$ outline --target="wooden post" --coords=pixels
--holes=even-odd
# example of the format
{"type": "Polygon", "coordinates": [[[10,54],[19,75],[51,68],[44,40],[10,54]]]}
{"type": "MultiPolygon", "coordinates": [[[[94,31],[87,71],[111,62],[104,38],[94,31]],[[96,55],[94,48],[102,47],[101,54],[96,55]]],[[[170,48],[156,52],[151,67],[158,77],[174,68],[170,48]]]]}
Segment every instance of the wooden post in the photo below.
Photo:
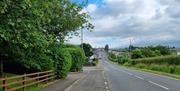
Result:
{"type": "MultiPolygon", "coordinates": [[[[46,80],[46,84],[47,84],[49,80],[46,80]]],[[[48,75],[49,72],[48,72],[44,75],[48,75]]],[[[45,78],[48,79],[50,77],[48,76],[45,78]]]]}
{"type": "Polygon", "coordinates": [[[2,56],[0,56],[0,77],[3,77],[3,63],[2,56]]]}
{"type": "MultiPolygon", "coordinates": [[[[38,76],[37,82],[39,82],[39,73],[38,71],[37,78],[38,76]]],[[[37,88],[39,88],[39,83],[37,83],[37,88]]]]}
{"type": "Polygon", "coordinates": [[[3,84],[3,91],[6,91],[6,77],[4,77],[3,84]]]}
{"type": "Polygon", "coordinates": [[[26,83],[26,74],[24,74],[23,79],[22,86],[23,84],[23,91],[26,91],[26,85],[25,87],[26,83]]]}

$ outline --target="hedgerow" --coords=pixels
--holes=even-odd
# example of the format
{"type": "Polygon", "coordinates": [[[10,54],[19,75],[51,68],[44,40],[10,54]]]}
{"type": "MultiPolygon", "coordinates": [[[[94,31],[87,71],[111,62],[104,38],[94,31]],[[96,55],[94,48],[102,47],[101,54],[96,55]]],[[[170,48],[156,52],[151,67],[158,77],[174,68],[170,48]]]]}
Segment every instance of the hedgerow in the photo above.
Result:
{"type": "Polygon", "coordinates": [[[72,62],[71,71],[80,71],[81,70],[86,58],[84,51],[80,48],[79,47],[76,47],[72,48],[65,48],[68,50],[72,57],[72,62]]]}
{"type": "Polygon", "coordinates": [[[167,55],[169,56],[164,56],[154,57],[148,58],[134,59],[131,60],[131,63],[136,64],[140,63],[147,64],[153,64],[151,63],[156,64],[167,64],[176,65],[180,65],[180,55],[167,55]]]}

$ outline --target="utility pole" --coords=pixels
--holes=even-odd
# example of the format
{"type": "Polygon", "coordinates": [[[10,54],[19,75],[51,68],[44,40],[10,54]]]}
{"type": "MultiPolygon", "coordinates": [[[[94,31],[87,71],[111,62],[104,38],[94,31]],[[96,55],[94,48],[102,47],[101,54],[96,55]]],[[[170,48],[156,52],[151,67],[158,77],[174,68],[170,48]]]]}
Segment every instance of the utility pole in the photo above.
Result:
{"type": "MultiPolygon", "coordinates": [[[[81,47],[84,52],[83,47],[83,30],[81,28],[81,47]]],[[[83,66],[83,64],[81,60],[81,62],[82,68],[83,66]]],[[[81,67],[81,71],[83,71],[83,68],[82,69],[81,67]]]]}
{"type": "Polygon", "coordinates": [[[83,50],[83,30],[81,28],[81,47],[83,50]]]}
{"type": "Polygon", "coordinates": [[[131,59],[131,52],[132,48],[131,50],[132,44],[131,46],[132,40],[133,39],[129,39],[130,43],[129,48],[129,55],[131,59]]]}

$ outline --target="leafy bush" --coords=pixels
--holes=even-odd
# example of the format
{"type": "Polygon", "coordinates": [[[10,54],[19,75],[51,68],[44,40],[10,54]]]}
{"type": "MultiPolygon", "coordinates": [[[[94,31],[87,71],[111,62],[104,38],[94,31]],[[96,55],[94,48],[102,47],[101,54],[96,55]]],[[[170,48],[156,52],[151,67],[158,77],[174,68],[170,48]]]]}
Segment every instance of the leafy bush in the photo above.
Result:
{"type": "Polygon", "coordinates": [[[98,58],[94,58],[92,62],[92,65],[95,66],[96,66],[99,61],[98,62],[98,58]]]}
{"type": "Polygon", "coordinates": [[[93,51],[91,50],[93,50],[91,45],[89,44],[84,43],[79,46],[83,46],[83,49],[85,53],[85,56],[89,58],[90,57],[93,55],[93,51]]]}
{"type": "Polygon", "coordinates": [[[137,48],[136,49],[132,51],[132,58],[143,58],[143,55],[141,50],[137,48]]]}
{"type": "Polygon", "coordinates": [[[84,51],[80,48],[76,47],[78,48],[65,48],[68,50],[72,57],[72,62],[71,71],[80,71],[81,70],[86,58],[84,51]]]}
{"type": "Polygon", "coordinates": [[[129,61],[129,60],[128,56],[119,56],[117,57],[117,61],[119,64],[123,64],[129,61]]]}
{"type": "Polygon", "coordinates": [[[180,75],[180,65],[177,65],[175,68],[174,73],[178,75],[180,75]]]}
{"type": "Polygon", "coordinates": [[[56,72],[57,78],[65,78],[70,70],[72,63],[72,59],[70,54],[67,50],[63,49],[60,51],[59,51],[57,60],[58,59],[57,61],[56,59],[56,70],[55,68],[56,72]]]}
{"type": "Polygon", "coordinates": [[[115,54],[111,53],[109,53],[108,58],[110,61],[117,62],[117,58],[115,54]]]}

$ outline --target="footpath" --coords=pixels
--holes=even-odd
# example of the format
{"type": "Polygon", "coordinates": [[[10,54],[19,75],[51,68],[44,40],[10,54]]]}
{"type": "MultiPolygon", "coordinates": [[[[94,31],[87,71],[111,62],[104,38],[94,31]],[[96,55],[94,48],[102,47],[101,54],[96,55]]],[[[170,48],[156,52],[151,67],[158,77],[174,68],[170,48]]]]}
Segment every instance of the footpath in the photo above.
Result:
{"type": "Polygon", "coordinates": [[[106,79],[103,68],[101,62],[99,62],[97,66],[93,67],[85,67],[83,68],[83,72],[77,73],[70,73],[67,78],[63,80],[59,80],[56,82],[40,90],[41,91],[109,91],[108,81],[106,79]]]}

